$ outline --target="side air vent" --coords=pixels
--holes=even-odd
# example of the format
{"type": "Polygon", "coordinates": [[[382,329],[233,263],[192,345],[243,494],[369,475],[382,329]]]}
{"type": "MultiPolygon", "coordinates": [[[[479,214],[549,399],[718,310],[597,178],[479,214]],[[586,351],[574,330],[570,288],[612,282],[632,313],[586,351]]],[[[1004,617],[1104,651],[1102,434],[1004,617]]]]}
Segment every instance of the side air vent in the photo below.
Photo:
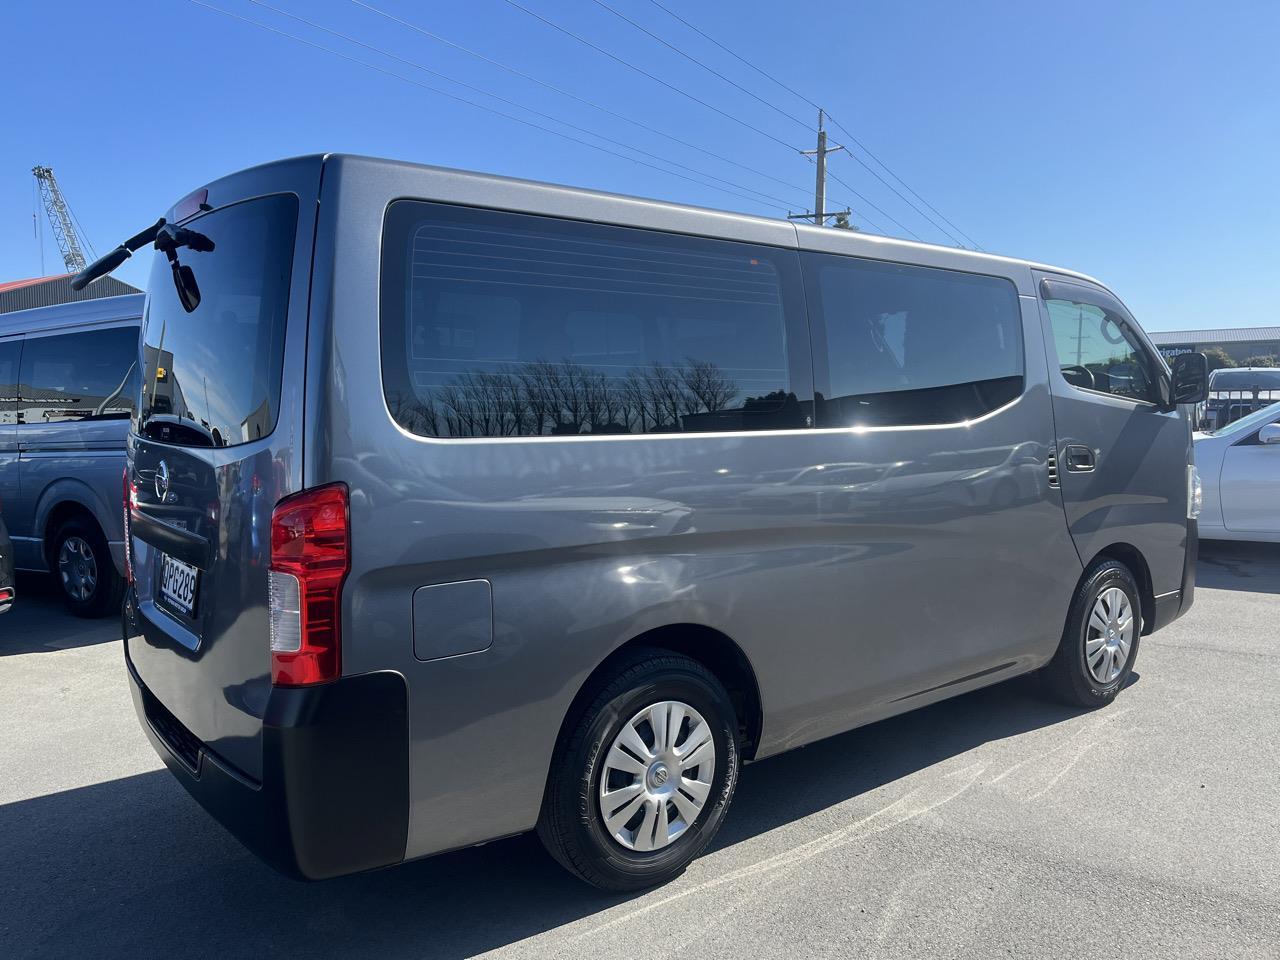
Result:
{"type": "Polygon", "coordinates": [[[1051,453],[1047,459],[1048,483],[1049,487],[1053,489],[1058,489],[1060,485],[1056,453],[1051,453]]]}

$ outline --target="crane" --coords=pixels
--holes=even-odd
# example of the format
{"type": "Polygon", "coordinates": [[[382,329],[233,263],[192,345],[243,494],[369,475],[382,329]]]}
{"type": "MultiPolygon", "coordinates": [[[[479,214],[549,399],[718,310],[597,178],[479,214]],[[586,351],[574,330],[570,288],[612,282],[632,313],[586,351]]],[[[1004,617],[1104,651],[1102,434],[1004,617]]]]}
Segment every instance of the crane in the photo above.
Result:
{"type": "Polygon", "coordinates": [[[38,184],[44,207],[58,243],[67,273],[78,273],[86,267],[86,260],[75,224],[74,216],[57,183],[52,168],[45,166],[34,166],[32,172],[38,184]]]}

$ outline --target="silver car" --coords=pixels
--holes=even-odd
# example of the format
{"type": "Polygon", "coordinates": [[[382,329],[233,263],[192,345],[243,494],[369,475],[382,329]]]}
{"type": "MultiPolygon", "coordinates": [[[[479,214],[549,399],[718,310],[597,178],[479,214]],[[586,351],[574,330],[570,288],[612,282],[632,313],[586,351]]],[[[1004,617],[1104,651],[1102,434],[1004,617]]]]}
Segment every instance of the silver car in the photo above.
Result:
{"type": "Polygon", "coordinates": [[[1204,357],[1180,357],[1172,374],[1126,309],[1105,287],[1074,272],[983,254],[425,166],[330,154],[272,163],[206,185],[81,278],[86,280],[148,245],[156,249],[142,333],[143,380],[129,445],[125,651],[138,714],[156,749],[183,785],[251,848],[286,873],[315,879],[379,867],[534,829],[566,869],[605,889],[637,889],[670,879],[711,843],[729,811],[741,764],[1034,670],[1057,696],[1084,709],[1107,705],[1129,680],[1141,639],[1192,605],[1197,485],[1185,406],[1204,398],[1204,357]]]}
{"type": "Polygon", "coordinates": [[[1202,536],[1211,539],[1280,542],[1280,404],[1280,400],[1216,430],[1195,434],[1196,461],[1204,480],[1204,508],[1200,524],[1202,536]]]}

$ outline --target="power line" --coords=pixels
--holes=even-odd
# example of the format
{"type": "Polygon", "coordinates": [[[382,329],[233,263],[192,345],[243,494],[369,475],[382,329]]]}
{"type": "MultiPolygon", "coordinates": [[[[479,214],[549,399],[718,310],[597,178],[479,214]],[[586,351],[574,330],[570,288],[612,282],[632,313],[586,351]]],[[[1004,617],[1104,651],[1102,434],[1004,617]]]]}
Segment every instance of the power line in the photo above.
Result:
{"type": "MultiPolygon", "coordinates": [[[[945,235],[963,249],[964,245],[956,236],[936,222],[899,191],[873,168],[851,150],[844,151],[855,161],[874,176],[878,180],[887,187],[897,196],[945,235]]],[[[835,124],[841,129],[845,129],[838,124],[835,124]]]]}
{"type": "MultiPolygon", "coordinates": [[[[532,75],[486,56],[418,25],[380,9],[363,0],[348,0],[352,3],[384,18],[518,76],[612,116],[715,158],[796,190],[804,189],[791,183],[700,147],[628,117],[602,105],[542,80],[532,75]]],[[[782,199],[745,186],[655,155],[538,111],[454,79],[422,65],[370,45],[286,11],[279,10],[260,0],[249,1],[374,51],[450,81],[556,122],[623,147],[680,167],[689,171],[758,195],[773,201],[785,203],[782,199]]],[[[876,210],[896,224],[905,232],[920,240],[919,236],[851,187],[832,174],[832,179],[836,180],[862,201],[864,205],[876,210]]],[[[517,3],[511,3],[538,19],[595,49],[601,49],[517,3]]],[[[860,219],[881,233],[889,232],[869,217],[860,214],[860,219]]],[[[619,60],[607,51],[601,50],[606,55],[619,60]]],[[[615,13],[605,4],[600,4],[615,13]]]]}
{"type": "Polygon", "coordinates": [[[691,62],[695,64],[789,120],[804,127],[807,131],[814,132],[814,127],[761,97],[660,36],[619,11],[602,0],[592,0],[598,5],[691,62]]]}
{"type": "Polygon", "coordinates": [[[798,152],[798,148],[738,117],[723,110],[664,80],[623,58],[607,50],[514,0],[503,0],[508,4],[539,20],[549,26],[672,91],[693,101],[722,116],[739,124],[793,152],[798,152]]]}
{"type": "Polygon", "coordinates": [[[827,175],[837,182],[865,204],[875,210],[891,222],[918,241],[923,242],[921,237],[905,225],[849,185],[835,174],[828,170],[827,175]]]}
{"type": "Polygon", "coordinates": [[[657,7],[723,51],[729,54],[758,73],[793,95],[804,101],[815,109],[822,109],[819,105],[770,74],[749,60],[741,56],[696,26],[656,0],[649,0],[657,7]]]}
{"type": "Polygon", "coordinates": [[[96,260],[98,256],[94,247],[73,209],[68,202],[67,209],[74,222],[80,238],[88,249],[91,256],[96,260]]]}
{"type": "Polygon", "coordinates": [[[761,170],[702,147],[560,87],[498,60],[494,59],[447,38],[378,8],[362,0],[348,0],[352,3],[386,19],[401,25],[431,39],[449,46],[491,65],[620,120],[685,147],[763,178],[798,191],[806,189],[761,170]]]}
{"type": "MultiPolygon", "coordinates": [[[[822,109],[820,105],[719,41],[657,0],[649,0],[652,4],[706,40],[759,74],[816,109],[822,109]]],[[[938,217],[967,240],[971,245],[980,250],[981,246],[918,193],[836,119],[828,113],[827,118],[851,143],[855,145],[938,217]]],[[[852,151],[848,151],[853,158],[858,161],[924,218],[953,240],[963,246],[957,238],[908,200],[874,170],[863,162],[852,151]]]]}
{"type": "MultiPolygon", "coordinates": [[[[348,1],[390,21],[394,22],[425,36],[449,46],[529,81],[636,126],[730,164],[798,191],[804,189],[794,184],[710,151],[677,137],[666,133],[586,98],[580,96],[502,62],[498,61],[420,26],[374,6],[364,0],[350,0],[348,1]]],[[[317,28],[383,54],[439,76],[444,75],[418,64],[364,43],[285,11],[281,11],[259,0],[250,1],[317,28]]],[[[625,148],[644,153],[646,152],[558,119],[480,90],[473,86],[445,78],[498,99],[518,106],[531,112],[614,143],[625,148]]],[[[688,170],[757,194],[771,200],[786,202],[778,198],[731,181],[726,181],[711,174],[685,167],[688,170]]],[[[889,233],[883,227],[866,215],[859,215],[859,219],[881,233],[889,233]]],[[[876,205],[842,182],[838,180],[867,206],[880,210],[876,205]]],[[[665,158],[658,158],[664,162],[675,164],[675,162],[665,158]]],[[[906,233],[911,233],[910,229],[898,224],[906,233]]],[[[883,215],[892,220],[888,214],[880,211],[883,215]]]]}
{"type": "Polygon", "coordinates": [[[718,187],[685,175],[572,136],[563,132],[452,93],[429,84],[406,77],[376,65],[255,20],[215,6],[201,0],[189,0],[191,3],[313,48],[382,74],[448,98],[595,150],[693,183],[739,197],[750,202],[779,209],[786,209],[762,202],[751,197],[723,187],[718,187]]]}
{"type": "Polygon", "coordinates": [[[941,219],[967,240],[975,248],[979,250],[983,249],[977,242],[938,210],[908,184],[855,137],[835,118],[828,114],[828,118],[836,128],[844,133],[847,138],[857,146],[896,180],[909,192],[941,219]]]}
{"type": "Polygon", "coordinates": [[[444,80],[542,118],[658,161],[777,203],[786,204],[786,200],[714,175],[606,136],[595,131],[496,94],[375,46],[296,14],[283,10],[261,0],[249,0],[254,4],[323,32],[444,80]]]}

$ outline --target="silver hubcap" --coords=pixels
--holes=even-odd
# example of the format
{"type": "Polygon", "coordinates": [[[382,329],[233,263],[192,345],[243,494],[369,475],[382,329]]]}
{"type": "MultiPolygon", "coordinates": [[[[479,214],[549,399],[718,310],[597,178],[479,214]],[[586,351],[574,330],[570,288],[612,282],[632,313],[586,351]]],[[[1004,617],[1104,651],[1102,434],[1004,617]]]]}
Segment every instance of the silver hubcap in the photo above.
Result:
{"type": "Polygon", "coordinates": [[[600,779],[599,814],[609,834],[626,848],[638,851],[658,850],[676,841],[696,820],[709,798],[716,757],[713,733],[705,720],[692,706],[676,701],[665,701],[641,710],[624,725],[607,752],[600,779]]]}
{"type": "Polygon", "coordinates": [[[1095,680],[1104,684],[1114,681],[1126,665],[1134,634],[1135,620],[1130,602],[1123,590],[1113,587],[1103,591],[1096,600],[1090,615],[1085,642],[1085,658],[1089,671],[1095,680]]]}
{"type": "Polygon", "coordinates": [[[60,549],[58,559],[58,566],[64,589],[69,596],[78,601],[83,601],[89,598],[95,590],[97,581],[97,567],[91,547],[82,537],[72,535],[64,540],[60,549]]]}

